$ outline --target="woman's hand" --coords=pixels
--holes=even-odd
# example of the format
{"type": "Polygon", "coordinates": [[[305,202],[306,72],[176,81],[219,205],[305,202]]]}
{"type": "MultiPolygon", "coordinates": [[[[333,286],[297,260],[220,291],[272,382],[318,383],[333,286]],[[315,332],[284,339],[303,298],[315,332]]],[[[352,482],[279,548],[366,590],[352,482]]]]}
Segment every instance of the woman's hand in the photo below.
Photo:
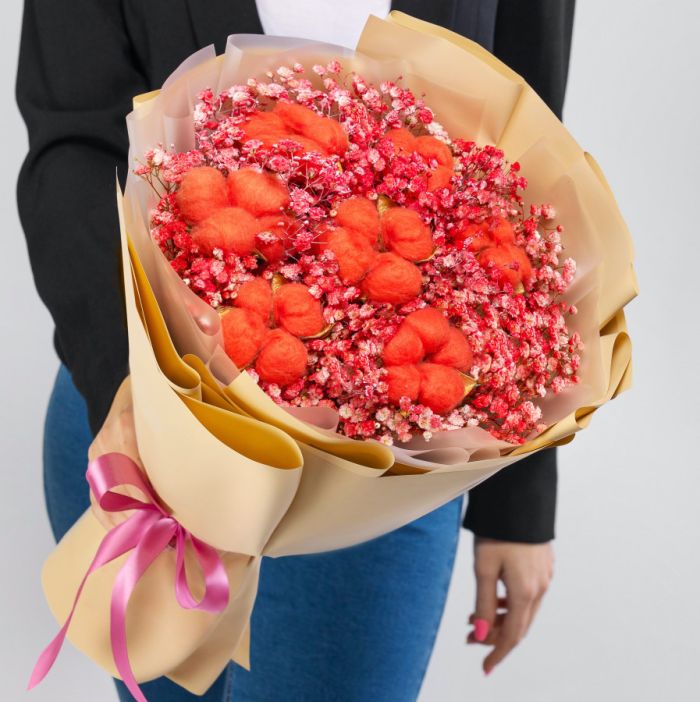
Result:
{"type": "Polygon", "coordinates": [[[474,627],[467,637],[467,643],[479,643],[494,647],[483,661],[483,672],[488,675],[522,639],[528,630],[552,578],[554,558],[551,542],[539,544],[522,543],[475,537],[474,544],[474,565],[477,587],[475,611],[468,620],[474,627]],[[505,584],[506,598],[498,597],[497,584],[500,579],[505,584]]]}
{"type": "Polygon", "coordinates": [[[129,375],[122,382],[116,392],[107,416],[101,428],[95,437],[88,450],[88,459],[92,460],[101,455],[112,452],[117,452],[125,454],[134,460],[138,462],[139,457],[134,424],[133,408],[130,381],[129,375]]]}
{"type": "MultiPolygon", "coordinates": [[[[116,392],[105,421],[88,449],[88,459],[91,461],[97,457],[108,453],[117,452],[127,455],[139,465],[143,471],[143,466],[140,460],[136,438],[130,380],[128,375],[121,384],[116,392]]],[[[93,512],[100,522],[108,529],[113,527],[125,519],[124,513],[108,513],[96,506],[92,492],[90,496],[93,512]]],[[[121,486],[114,491],[133,497],[144,498],[136,488],[121,486]]]]}

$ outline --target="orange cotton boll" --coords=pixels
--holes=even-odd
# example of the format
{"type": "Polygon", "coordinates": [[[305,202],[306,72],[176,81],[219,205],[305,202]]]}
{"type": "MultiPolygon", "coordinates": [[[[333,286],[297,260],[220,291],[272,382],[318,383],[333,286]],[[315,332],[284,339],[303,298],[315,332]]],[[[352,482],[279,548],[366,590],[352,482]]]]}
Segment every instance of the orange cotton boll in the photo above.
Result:
{"type": "Polygon", "coordinates": [[[402,155],[406,155],[416,150],[415,138],[411,132],[404,128],[395,128],[387,131],[383,136],[388,139],[393,143],[396,153],[402,155]]]}
{"type": "Polygon", "coordinates": [[[512,267],[513,259],[504,247],[497,247],[493,246],[483,250],[479,256],[479,261],[485,269],[495,271],[499,280],[508,282],[515,287],[520,281],[520,277],[517,271],[512,267]]]}
{"type": "Polygon", "coordinates": [[[289,202],[289,194],[286,188],[275,176],[258,171],[252,168],[243,168],[238,170],[230,172],[227,178],[228,193],[231,204],[244,208],[256,217],[267,214],[279,213],[289,202]]]}
{"type": "Polygon", "coordinates": [[[299,134],[287,134],[284,139],[293,141],[302,148],[302,153],[316,152],[324,156],[327,156],[327,150],[319,143],[313,139],[299,134]]]}
{"type": "Polygon", "coordinates": [[[465,241],[469,240],[467,247],[468,251],[477,252],[494,245],[489,233],[488,225],[486,222],[478,223],[469,222],[468,220],[462,220],[451,231],[449,236],[454,243],[458,245],[463,245],[465,241]]]}
{"type": "Polygon", "coordinates": [[[350,285],[357,283],[367,272],[377,253],[364,238],[349,230],[342,228],[338,228],[329,233],[326,248],[333,252],[338,262],[339,268],[339,275],[343,283],[350,285]]]}
{"type": "Polygon", "coordinates": [[[317,142],[329,153],[340,155],[344,153],[348,147],[348,138],[340,123],[332,118],[324,117],[318,117],[318,121],[312,125],[306,126],[300,131],[303,135],[317,142]]]}
{"type": "Polygon", "coordinates": [[[440,165],[447,167],[452,171],[453,163],[453,159],[451,149],[446,144],[431,136],[424,135],[415,138],[415,142],[414,147],[415,151],[429,161],[434,159],[440,165]]]}
{"type": "Polygon", "coordinates": [[[392,366],[417,363],[423,360],[425,354],[425,350],[421,339],[414,329],[404,323],[399,328],[398,332],[385,345],[382,355],[382,360],[385,366],[392,366]]]}
{"type": "Polygon", "coordinates": [[[450,167],[439,165],[426,173],[426,186],[428,191],[432,192],[444,188],[449,188],[451,184],[451,179],[454,174],[454,170],[450,167]]]}
{"type": "Polygon", "coordinates": [[[428,407],[438,414],[446,414],[460,404],[464,396],[465,387],[463,378],[457,369],[444,365],[429,363],[423,363],[418,366],[421,377],[420,389],[418,399],[420,403],[428,407]]]}
{"type": "Polygon", "coordinates": [[[238,368],[244,368],[252,362],[259,350],[268,331],[261,317],[248,309],[232,308],[221,316],[221,325],[225,352],[234,362],[238,368]]]}
{"type": "Polygon", "coordinates": [[[195,226],[190,233],[191,237],[204,251],[209,252],[215,248],[225,249],[239,255],[248,255],[255,249],[255,220],[246,210],[236,207],[226,207],[218,210],[195,226]]]}
{"type": "Polygon", "coordinates": [[[254,139],[264,139],[271,136],[283,137],[287,132],[286,126],[279,116],[271,112],[257,112],[252,114],[247,121],[239,125],[245,135],[245,140],[254,139]]]}
{"type": "Polygon", "coordinates": [[[185,173],[175,194],[175,200],[185,220],[192,223],[198,223],[217,210],[229,205],[226,187],[226,179],[218,169],[207,166],[203,166],[190,169],[185,173]]]}
{"type": "Polygon", "coordinates": [[[369,300],[378,303],[404,304],[412,300],[420,293],[422,286],[422,278],[420,270],[412,263],[393,253],[387,252],[377,256],[362,282],[362,290],[369,300]]]}
{"type": "Polygon", "coordinates": [[[320,116],[312,109],[297,103],[278,101],[273,108],[273,113],[280,118],[288,129],[294,132],[304,134],[307,129],[315,125],[320,116]]]}
{"type": "Polygon", "coordinates": [[[450,325],[446,317],[437,309],[430,307],[426,307],[413,312],[407,316],[404,324],[412,328],[420,338],[427,353],[433,353],[442,347],[448,340],[450,325]]]}
{"type": "Polygon", "coordinates": [[[314,228],[314,238],[311,247],[311,252],[315,255],[320,255],[327,247],[330,236],[337,228],[326,222],[322,222],[314,228]]]}
{"type": "Polygon", "coordinates": [[[515,245],[507,245],[507,249],[511,255],[514,262],[517,263],[520,277],[523,283],[529,283],[533,275],[532,264],[526,252],[522,248],[515,245]]]}
{"type": "Polygon", "coordinates": [[[274,314],[277,324],[292,334],[299,337],[310,337],[320,333],[325,328],[325,322],[320,301],[313,297],[306,286],[300,283],[289,283],[281,286],[274,292],[274,314]]]}
{"type": "Polygon", "coordinates": [[[419,261],[427,259],[432,255],[434,246],[430,227],[423,222],[420,216],[416,211],[401,207],[390,207],[383,215],[381,219],[382,236],[385,244],[398,255],[411,261],[419,261]]]}
{"type": "Polygon", "coordinates": [[[254,278],[243,283],[239,288],[233,303],[237,308],[247,309],[261,317],[266,325],[270,321],[273,307],[273,298],[271,286],[269,282],[261,278],[254,278]]]}
{"type": "Polygon", "coordinates": [[[386,380],[388,387],[388,398],[391,403],[398,405],[402,397],[408,397],[411,401],[415,401],[419,396],[421,380],[421,374],[416,365],[399,365],[390,367],[389,366],[386,380]]]}
{"type": "Polygon", "coordinates": [[[489,232],[493,241],[497,244],[513,244],[515,241],[515,233],[512,224],[506,219],[498,217],[489,222],[489,232]]]}
{"type": "Polygon", "coordinates": [[[286,252],[289,233],[294,225],[296,220],[281,213],[261,217],[256,220],[256,248],[268,262],[276,262],[282,259],[286,252]],[[272,235],[271,237],[264,236],[265,233],[272,235]]]}
{"type": "Polygon", "coordinates": [[[261,379],[266,382],[284,386],[288,385],[303,377],[306,372],[308,360],[308,354],[305,346],[298,338],[281,329],[275,329],[268,332],[261,350],[256,360],[255,369],[261,379]]]}
{"type": "Polygon", "coordinates": [[[264,128],[264,125],[260,128],[255,128],[249,131],[243,130],[246,132],[242,141],[245,143],[254,139],[262,142],[263,146],[268,148],[278,144],[282,140],[291,138],[293,136],[283,125],[283,129],[264,128]]]}
{"type": "Polygon", "coordinates": [[[366,239],[371,246],[376,246],[380,224],[376,204],[367,198],[363,197],[352,197],[342,202],[336,206],[336,220],[339,226],[358,232],[366,239]]]}
{"type": "Polygon", "coordinates": [[[322,149],[322,153],[329,153],[342,154],[347,150],[348,142],[347,136],[339,122],[330,118],[323,117],[311,109],[299,104],[279,101],[275,106],[274,114],[278,115],[289,129],[300,134],[318,144],[322,149]]]}
{"type": "Polygon", "coordinates": [[[493,268],[498,273],[497,277],[508,282],[515,288],[522,282],[526,282],[532,277],[532,270],[530,262],[524,251],[515,245],[505,245],[486,249],[479,255],[479,262],[487,269],[493,268]]]}
{"type": "Polygon", "coordinates": [[[453,367],[462,372],[468,372],[473,363],[473,351],[470,343],[461,331],[454,327],[450,327],[446,343],[428,358],[430,362],[453,367]]]}
{"type": "Polygon", "coordinates": [[[290,138],[289,134],[285,132],[263,132],[250,139],[245,139],[246,142],[252,139],[261,141],[264,147],[270,148],[278,144],[282,140],[290,138]]]}

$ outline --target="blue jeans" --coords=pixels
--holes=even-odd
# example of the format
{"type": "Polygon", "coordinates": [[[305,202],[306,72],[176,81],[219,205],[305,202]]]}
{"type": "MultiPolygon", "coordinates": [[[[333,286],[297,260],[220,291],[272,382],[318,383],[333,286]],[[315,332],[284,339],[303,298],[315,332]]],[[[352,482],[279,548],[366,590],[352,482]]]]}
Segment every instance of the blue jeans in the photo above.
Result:
{"type": "MultiPolygon", "coordinates": [[[[149,702],[393,702],[410,702],[417,698],[429,660],[444,607],[460,530],[462,496],[404,527],[359,545],[322,554],[263,559],[259,591],[251,623],[251,672],[231,663],[203,697],[193,695],[163,677],[141,685],[149,702]]],[[[54,536],[59,539],[90,504],[84,475],[91,436],[84,402],[65,367],[60,367],[46,417],[44,444],[44,479],[47,508],[54,536]]],[[[120,681],[116,681],[119,697],[124,702],[134,699],[120,681]]]]}

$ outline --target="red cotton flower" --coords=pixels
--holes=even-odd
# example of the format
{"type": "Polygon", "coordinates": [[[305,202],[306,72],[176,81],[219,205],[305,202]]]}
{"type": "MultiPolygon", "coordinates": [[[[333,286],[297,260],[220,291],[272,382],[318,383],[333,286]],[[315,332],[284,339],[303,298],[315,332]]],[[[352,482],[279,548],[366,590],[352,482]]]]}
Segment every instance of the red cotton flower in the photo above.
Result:
{"type": "Polygon", "coordinates": [[[287,385],[301,378],[305,373],[308,360],[308,354],[305,346],[300,340],[291,334],[281,329],[275,329],[268,332],[255,364],[255,369],[261,379],[265,382],[283,386],[287,385]]]}
{"type": "Polygon", "coordinates": [[[237,294],[233,302],[236,307],[246,309],[261,317],[267,326],[271,320],[273,311],[273,293],[269,282],[261,278],[254,278],[241,284],[238,289],[237,294]]]}
{"type": "Polygon", "coordinates": [[[362,283],[362,289],[370,301],[378,303],[387,303],[397,305],[407,303],[419,295],[422,285],[422,279],[420,271],[415,265],[395,254],[387,252],[377,255],[362,283]]]}
{"type": "Polygon", "coordinates": [[[279,213],[289,204],[289,194],[286,187],[273,175],[260,172],[252,168],[242,168],[229,173],[226,182],[229,198],[231,203],[246,210],[256,217],[279,213]]]}
{"type": "Polygon", "coordinates": [[[363,197],[352,197],[339,203],[336,207],[336,221],[340,227],[355,231],[362,235],[373,248],[377,246],[380,222],[376,204],[367,198],[363,197]]]}
{"type": "Polygon", "coordinates": [[[425,260],[431,256],[434,247],[431,229],[421,220],[420,216],[416,211],[401,207],[392,207],[385,212],[381,219],[381,235],[386,246],[395,253],[402,257],[411,261],[425,260]]]}
{"type": "Polygon", "coordinates": [[[240,256],[251,254],[255,247],[255,220],[247,211],[237,207],[224,207],[215,211],[196,225],[191,229],[191,238],[206,252],[210,252],[217,248],[228,250],[240,256]]]}
{"type": "Polygon", "coordinates": [[[249,365],[258,353],[266,334],[266,326],[260,316],[248,309],[231,308],[225,311],[221,317],[222,331],[225,351],[239,368],[243,368],[249,365]]]}
{"type": "Polygon", "coordinates": [[[311,295],[307,287],[299,282],[280,286],[274,294],[274,314],[276,322],[290,333],[300,337],[309,337],[319,334],[325,326],[321,303],[311,295]]]}
{"type": "Polygon", "coordinates": [[[190,223],[197,223],[206,218],[216,210],[229,205],[225,178],[218,169],[207,166],[201,166],[190,170],[183,176],[176,194],[176,201],[183,218],[190,223]]]}

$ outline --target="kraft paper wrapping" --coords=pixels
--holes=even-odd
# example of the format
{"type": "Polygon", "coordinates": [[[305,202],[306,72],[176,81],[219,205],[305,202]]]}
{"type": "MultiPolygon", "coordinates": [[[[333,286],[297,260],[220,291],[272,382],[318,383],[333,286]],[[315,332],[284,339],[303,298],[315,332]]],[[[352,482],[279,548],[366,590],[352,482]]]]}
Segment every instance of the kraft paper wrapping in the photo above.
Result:
{"type": "MultiPolygon", "coordinates": [[[[565,298],[580,308],[571,325],[585,342],[580,385],[542,403],[548,430],[518,448],[498,441],[479,428],[438,434],[428,445],[418,438],[406,446],[388,448],[375,442],[355,442],[334,433],[334,418],[326,412],[287,411],[270,400],[246,373],[240,373],[219,346],[219,316],[185,286],[150,239],[147,216],[156,199],[140,179],[130,174],[124,195],[118,190],[132,387],[138,446],[149,481],[173,514],[194,535],[221,550],[231,582],[232,600],[220,616],[180,609],[173,594],[174,551],[163,552],[139,584],[129,605],[127,635],[131,663],[139,682],[164,674],[195,693],[205,692],[231,658],[249,667],[249,619],[255,598],[261,557],[320,552],[359,543],[404,525],[438,507],[531,452],[567,442],[589,423],[595,410],[631,385],[631,346],[622,307],[636,295],[631,238],[602,172],[524,80],[472,41],[395,11],[387,21],[370,17],[355,51],[303,40],[245,35],[230,36],[225,54],[217,57],[212,46],[198,51],[173,73],[161,90],[136,97],[128,119],[131,161],[159,143],[181,150],[193,147],[192,112],[196,93],[207,86],[219,90],[294,60],[309,65],[340,56],[344,65],[375,81],[403,75],[405,84],[425,96],[450,134],[500,146],[510,161],[519,160],[529,183],[525,202],[551,202],[556,206],[566,252],[578,261],[578,274],[565,298]]],[[[89,509],[52,552],[43,571],[44,589],[57,620],[65,619],[78,583],[106,529],[89,509]]],[[[67,638],[112,675],[116,674],[109,643],[109,596],[121,559],[90,577],[67,638]]]]}

